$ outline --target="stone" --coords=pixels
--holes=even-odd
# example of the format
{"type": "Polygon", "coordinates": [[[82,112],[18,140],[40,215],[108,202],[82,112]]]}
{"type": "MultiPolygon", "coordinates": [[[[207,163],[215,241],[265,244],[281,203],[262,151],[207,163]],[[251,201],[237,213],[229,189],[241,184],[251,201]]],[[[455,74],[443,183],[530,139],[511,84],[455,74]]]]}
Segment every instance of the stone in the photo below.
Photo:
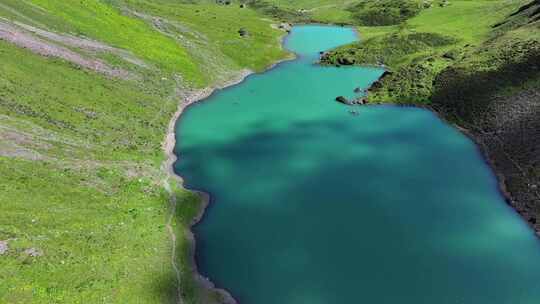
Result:
{"type": "Polygon", "coordinates": [[[8,244],[8,242],[6,241],[0,241],[0,255],[3,255],[7,253],[9,249],[8,244]]]}
{"type": "Polygon", "coordinates": [[[366,98],[363,97],[361,98],[356,99],[356,104],[363,105],[367,104],[366,103],[366,98]]]}
{"type": "Polygon", "coordinates": [[[239,35],[242,37],[244,37],[248,35],[248,31],[244,28],[242,28],[238,30],[239,35]]]}
{"type": "Polygon", "coordinates": [[[29,256],[34,257],[38,257],[43,256],[43,252],[40,250],[36,248],[31,248],[27,249],[23,252],[29,256]]]}
{"type": "Polygon", "coordinates": [[[338,102],[349,105],[350,103],[348,99],[346,97],[342,96],[337,96],[335,100],[338,102]]]}

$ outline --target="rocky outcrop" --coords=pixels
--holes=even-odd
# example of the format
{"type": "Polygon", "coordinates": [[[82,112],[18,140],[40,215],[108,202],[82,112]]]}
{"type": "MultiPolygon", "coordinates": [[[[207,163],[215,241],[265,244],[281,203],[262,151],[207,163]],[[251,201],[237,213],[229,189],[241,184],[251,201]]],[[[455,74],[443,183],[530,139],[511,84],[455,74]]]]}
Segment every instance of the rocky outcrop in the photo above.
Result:
{"type": "Polygon", "coordinates": [[[116,50],[113,48],[107,49],[104,45],[90,40],[80,39],[70,36],[64,36],[18,23],[10,22],[0,17],[0,40],[6,41],[19,47],[27,49],[39,55],[47,57],[56,57],[72,63],[78,66],[104,74],[112,77],[125,78],[130,78],[134,76],[129,72],[121,68],[112,67],[100,59],[94,58],[90,58],[74,51],[58,43],[53,43],[60,40],[63,44],[95,50],[116,50]]]}
{"type": "Polygon", "coordinates": [[[362,105],[367,104],[367,98],[365,97],[360,97],[350,100],[347,98],[343,96],[337,96],[335,100],[340,103],[348,105],[362,105]]]}
{"type": "Polygon", "coordinates": [[[350,105],[351,103],[346,97],[342,96],[339,96],[335,98],[336,101],[347,105],[350,105]]]}

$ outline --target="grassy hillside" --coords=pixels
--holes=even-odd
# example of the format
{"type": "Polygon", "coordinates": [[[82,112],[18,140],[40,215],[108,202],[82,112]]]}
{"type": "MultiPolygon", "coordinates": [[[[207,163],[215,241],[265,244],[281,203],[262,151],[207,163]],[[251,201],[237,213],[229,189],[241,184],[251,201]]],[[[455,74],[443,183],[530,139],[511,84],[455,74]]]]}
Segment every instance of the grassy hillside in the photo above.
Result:
{"type": "Polygon", "coordinates": [[[472,57],[475,49],[490,39],[494,38],[497,34],[493,31],[492,26],[503,20],[522,5],[526,1],[483,1],[453,1],[447,6],[434,5],[430,8],[425,9],[418,15],[396,26],[370,27],[360,27],[360,34],[367,33],[364,41],[339,48],[325,55],[322,61],[326,64],[368,64],[385,65],[392,74],[383,80],[384,85],[377,89],[370,98],[373,102],[384,102],[388,101],[401,103],[422,102],[429,102],[433,93],[433,81],[440,72],[459,61],[464,57],[472,57]]]}
{"type": "Polygon", "coordinates": [[[255,1],[251,0],[246,3],[254,2],[263,3],[285,11],[289,14],[273,15],[286,21],[298,21],[296,20],[311,22],[336,23],[352,23],[351,14],[347,9],[348,6],[357,1],[345,0],[302,0],[298,1],[284,0],[259,0],[255,1]],[[293,19],[290,15],[290,12],[294,12],[293,19]]]}
{"type": "Polygon", "coordinates": [[[247,5],[258,10],[263,13],[277,19],[292,22],[316,22],[342,24],[357,25],[394,25],[415,15],[425,6],[424,1],[414,0],[303,0],[299,1],[283,0],[243,0],[247,5]]]}
{"type": "Polygon", "coordinates": [[[192,280],[187,231],[200,203],[196,196],[179,188],[160,167],[164,159],[161,147],[168,123],[182,98],[198,88],[218,84],[245,69],[260,71],[275,61],[286,56],[279,43],[282,32],[272,29],[269,21],[255,11],[212,4],[182,4],[177,1],[109,1],[3,0],[0,5],[0,27],[17,31],[32,43],[43,43],[70,56],[40,56],[31,48],[22,48],[5,40],[0,40],[0,199],[1,210],[0,227],[0,303],[172,303],[178,296],[178,282],[171,260],[179,265],[181,292],[186,303],[210,303],[220,297],[216,294],[209,294],[192,280]],[[67,59],[76,55],[89,61],[128,71],[130,78],[107,76],[93,69],[92,64],[81,66],[67,59]],[[177,235],[177,254],[173,257],[169,223],[177,235]],[[173,197],[179,206],[173,215],[170,202],[173,197]],[[250,34],[242,38],[238,31],[244,27],[250,34]]]}

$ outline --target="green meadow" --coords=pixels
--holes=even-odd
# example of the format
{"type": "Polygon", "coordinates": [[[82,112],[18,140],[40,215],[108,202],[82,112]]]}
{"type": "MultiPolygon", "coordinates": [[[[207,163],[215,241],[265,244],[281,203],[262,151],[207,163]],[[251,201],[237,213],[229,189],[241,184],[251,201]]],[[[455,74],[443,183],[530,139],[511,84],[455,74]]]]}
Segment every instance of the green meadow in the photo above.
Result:
{"type": "Polygon", "coordinates": [[[344,62],[350,64],[384,65],[392,74],[384,79],[381,88],[375,88],[369,98],[373,102],[416,103],[429,103],[435,93],[434,84],[438,75],[449,67],[458,66],[475,71],[480,64],[495,70],[498,66],[493,61],[502,50],[512,51],[514,42],[538,41],[539,36],[537,26],[529,24],[527,16],[523,14],[511,15],[529,1],[453,1],[447,6],[438,5],[442,1],[433,1],[432,6],[421,10],[418,14],[393,26],[358,27],[362,42],[341,47],[329,53],[322,62],[326,64],[339,64],[344,62]],[[510,26],[493,27],[504,22],[510,26]]]}
{"type": "MultiPolygon", "coordinates": [[[[415,0],[388,1],[334,0],[245,0],[233,2],[202,0],[0,0],[0,23],[25,24],[66,37],[95,41],[120,51],[102,52],[43,37],[41,41],[62,47],[82,56],[129,72],[130,78],[113,78],[56,57],[44,57],[0,39],[0,241],[7,242],[8,249],[0,258],[0,303],[180,303],[220,303],[220,295],[203,288],[192,276],[191,249],[188,240],[189,228],[200,207],[198,196],[186,190],[162,168],[165,157],[162,147],[169,122],[181,101],[198,90],[223,84],[245,70],[261,72],[275,62],[291,57],[280,45],[285,32],[272,26],[284,22],[317,22],[357,26],[362,41],[333,50],[323,63],[334,65],[344,61],[359,65],[384,64],[392,74],[381,81],[381,87],[369,95],[372,102],[430,103],[434,96],[445,100],[445,90],[437,90],[437,78],[451,84],[482,72],[497,72],[510,61],[519,64],[525,62],[528,53],[540,40],[538,26],[525,14],[510,15],[529,0],[460,1],[433,1],[429,8],[415,0]],[[138,64],[122,58],[120,50],[144,64],[138,64]],[[460,71],[459,77],[447,74],[449,67],[460,71]],[[174,249],[169,227],[177,237],[174,249]],[[172,265],[178,265],[178,275],[172,265]]],[[[505,93],[517,89],[509,80],[517,74],[507,73],[498,83],[505,93]]]]}

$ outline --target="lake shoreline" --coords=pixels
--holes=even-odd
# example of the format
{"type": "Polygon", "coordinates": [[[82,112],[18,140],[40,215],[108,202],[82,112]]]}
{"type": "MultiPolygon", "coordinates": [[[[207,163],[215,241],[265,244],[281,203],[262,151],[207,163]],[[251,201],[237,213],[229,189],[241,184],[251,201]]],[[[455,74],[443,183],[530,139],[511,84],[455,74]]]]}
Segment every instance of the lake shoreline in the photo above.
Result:
{"type": "MultiPolygon", "coordinates": [[[[192,92],[181,98],[181,101],[175,113],[169,123],[165,139],[162,148],[165,153],[166,157],[163,168],[169,177],[183,187],[183,178],[175,172],[174,165],[178,159],[178,157],[174,150],[177,142],[176,135],[176,125],[182,113],[190,106],[209,97],[217,90],[236,85],[244,81],[246,77],[254,73],[250,70],[242,70],[236,76],[222,84],[206,88],[192,92]]],[[[199,197],[201,205],[196,215],[191,221],[187,238],[189,245],[189,253],[192,272],[192,276],[201,287],[207,290],[218,293],[225,300],[221,303],[228,304],[235,304],[237,303],[227,290],[217,288],[211,281],[200,274],[195,258],[196,242],[195,236],[191,228],[202,220],[206,209],[210,202],[210,194],[202,191],[189,190],[199,197]]],[[[180,293],[183,286],[179,286],[180,293]]]]}
{"type": "MultiPolygon", "coordinates": [[[[176,126],[181,116],[186,110],[190,106],[203,101],[212,96],[215,92],[238,85],[245,81],[249,76],[266,72],[277,67],[282,63],[296,59],[297,55],[291,52],[288,56],[273,63],[261,72],[256,72],[246,69],[240,71],[230,79],[220,84],[215,85],[198,90],[192,91],[180,97],[180,102],[176,111],[169,122],[165,139],[162,145],[166,158],[162,165],[162,169],[167,175],[171,179],[176,182],[183,188],[184,181],[181,175],[174,171],[174,165],[179,158],[175,151],[177,141],[176,132],[176,126]]],[[[192,276],[201,287],[211,292],[215,292],[219,294],[221,298],[218,303],[221,304],[236,304],[238,303],[226,289],[217,287],[210,279],[205,277],[198,271],[198,267],[196,261],[196,239],[194,234],[192,228],[202,220],[211,200],[211,194],[203,191],[185,189],[195,193],[199,197],[201,204],[196,215],[191,221],[187,238],[189,245],[190,266],[192,270],[192,276]]],[[[280,40],[282,48],[289,34],[285,33],[280,40]]],[[[181,292],[182,286],[178,286],[179,291],[181,292]]]]}

